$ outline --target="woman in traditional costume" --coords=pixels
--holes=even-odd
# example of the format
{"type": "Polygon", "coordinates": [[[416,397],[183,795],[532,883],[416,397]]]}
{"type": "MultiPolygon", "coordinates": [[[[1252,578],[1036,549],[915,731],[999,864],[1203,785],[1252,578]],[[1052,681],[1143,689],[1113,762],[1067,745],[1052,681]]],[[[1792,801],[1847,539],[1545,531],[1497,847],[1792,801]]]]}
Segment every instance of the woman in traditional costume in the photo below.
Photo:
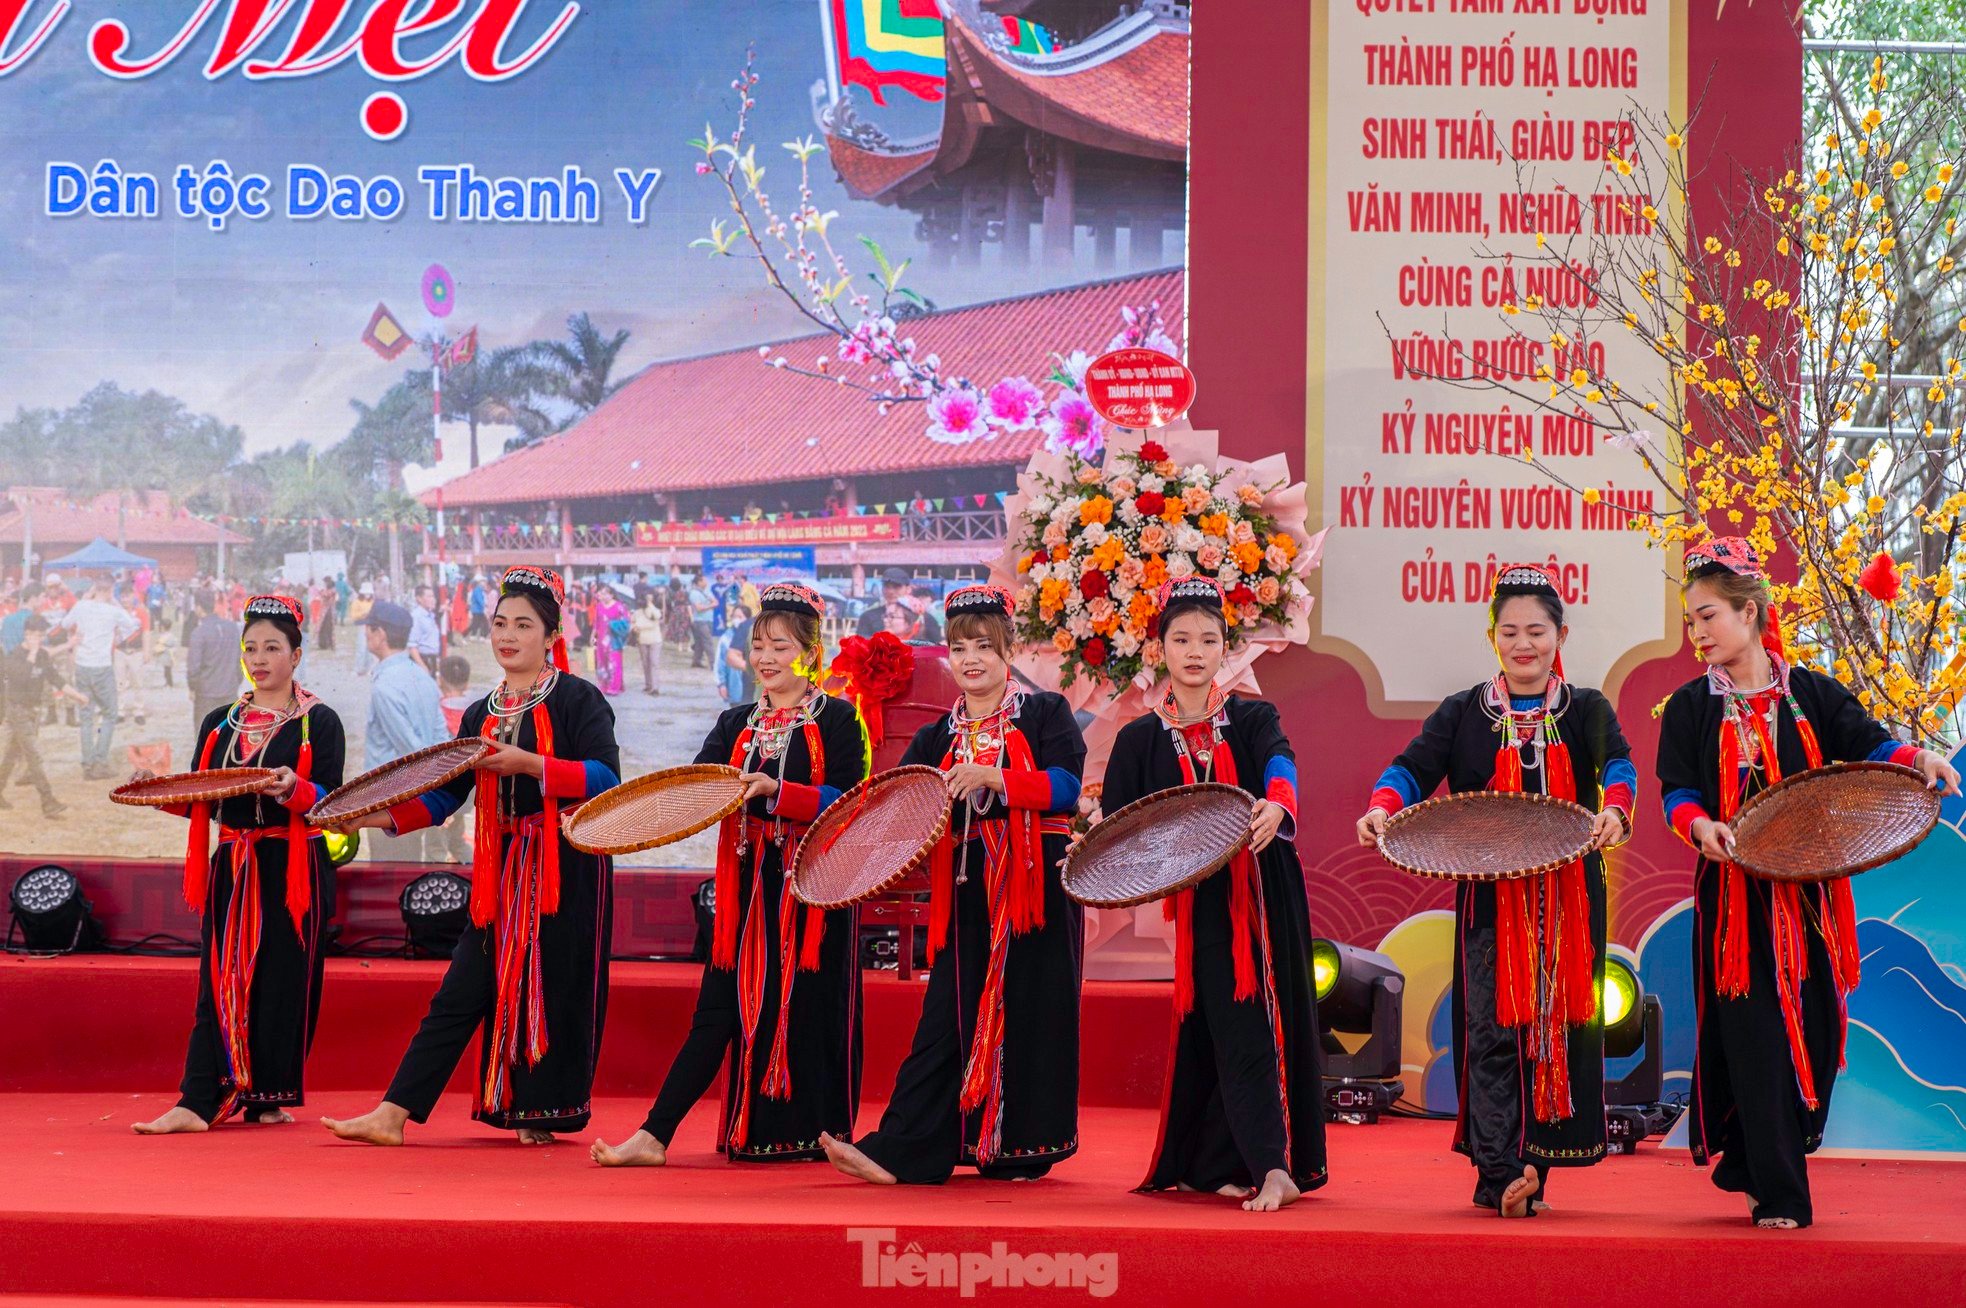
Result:
{"type": "Polygon", "coordinates": [[[1759,556],[1745,539],[1723,537],[1688,550],[1682,594],[1690,640],[1708,670],[1673,693],[1662,715],[1657,771],[1667,822],[1700,855],[1695,875],[1694,967],[1698,1028],[1690,1119],[1693,1158],[1701,1166],[1718,1154],[1711,1180],[1722,1190],[1745,1194],[1757,1227],[1792,1230],[1812,1224],[1812,1209],[1805,1159],[1821,1142],[1847,1029],[1845,998],[1860,978],[1856,919],[1848,878],[1808,884],[1751,877],[1730,861],[1733,821],[1747,798],[1793,773],[1837,761],[1888,761],[1916,768],[1930,784],[1957,795],[1960,776],[1939,754],[1898,742],[1834,679],[1788,663],[1759,556]]]}
{"type": "Polygon", "coordinates": [[[915,1037],[877,1131],[853,1145],[829,1133],[821,1138],[835,1168],[874,1183],[942,1183],[962,1163],[986,1178],[1032,1180],[1076,1152],[1080,993],[1083,938],[1083,910],[1064,895],[1058,875],[1079,793],[1085,746],[1070,708],[1056,693],[1026,691],[1008,680],[1013,637],[1009,593],[999,586],[960,587],[947,598],[950,669],[963,694],[949,715],[919,729],[901,761],[943,769],[954,808],[948,835],[932,861],[929,942],[931,972],[915,1037]]]}
{"type": "Polygon", "coordinates": [[[1160,588],[1158,630],[1169,680],[1156,709],[1123,727],[1115,742],[1099,802],[1107,815],[1155,791],[1207,781],[1237,785],[1252,795],[1251,842],[1228,866],[1162,903],[1175,931],[1176,973],[1172,1053],[1155,1156],[1140,1190],[1211,1191],[1236,1198],[1250,1211],[1274,1211],[1326,1182],[1324,1106],[1311,961],[1312,938],[1303,873],[1293,845],[1297,807],[1295,759],[1273,704],[1224,694],[1215,684],[1230,639],[1222,588],[1210,577],[1188,577],[1160,588]]]}
{"type": "Polygon", "coordinates": [[[235,702],[205,716],[192,749],[199,771],[250,766],[272,769],[273,775],[256,793],[171,810],[191,819],[184,882],[186,899],[201,915],[198,997],[177,1107],[133,1128],[142,1135],[205,1131],[239,1109],[249,1122],[292,1122],[288,1109],[303,1103],[303,1066],[318,1016],[323,970],[323,922],[332,911],[333,877],[323,838],[304,824],[303,815],[343,778],[344,734],[336,713],[293,681],[301,656],[303,608],[290,597],[265,595],[246,603],[241,640],[242,664],[253,686],[235,702]],[[210,852],[210,822],[219,819],[218,848],[210,852]]]}
{"type": "Polygon", "coordinates": [[[821,1132],[851,1137],[858,1105],[862,1042],[857,908],[823,911],[796,902],[784,869],[804,832],[832,802],[867,776],[870,752],[865,728],[851,702],[822,692],[824,600],[807,586],[780,582],[761,592],[761,612],[751,625],[749,660],[763,697],[721,713],[694,761],[735,767],[746,787],[747,806],[724,821],[718,843],[711,956],[703,974],[692,1025],[641,1128],[617,1146],[596,1140],[590,1154],[602,1166],[661,1166],[683,1116],[702,1098],[727,1056],[729,1070],[716,1144],[733,1161],[773,1162],[819,1159],[821,1132]]]}
{"type": "Polygon", "coordinates": [[[469,799],[476,800],[470,916],[439,987],[381,1105],[358,1119],[322,1121],[338,1137],[381,1144],[401,1144],[406,1121],[425,1123],[475,1030],[485,1027],[473,1116],[528,1143],[549,1143],[555,1131],[579,1131],[590,1119],[592,1081],[606,1014],[612,902],[612,862],[574,848],[560,831],[560,816],[618,783],[619,759],[612,709],[594,683],[568,673],[561,620],[564,587],[558,575],[542,567],[514,567],[503,575],[490,638],[503,678],[495,690],[465,710],[459,737],[484,739],[494,747],[475,770],[449,784],[351,824],[402,834],[447,821],[469,799]]]}
{"type": "Polygon", "coordinates": [[[1457,883],[1453,1045],[1459,1096],[1454,1148],[1470,1156],[1478,1172],[1473,1201],[1506,1217],[1531,1216],[1540,1208],[1549,1169],[1592,1165],[1606,1155],[1601,997],[1606,945],[1606,888],[1603,849],[1628,839],[1637,776],[1611,702],[1599,691],[1571,685],[1563,678],[1560,651],[1567,634],[1562,600],[1549,570],[1531,564],[1502,567],[1492,582],[1489,635],[1502,669],[1493,679],[1444,700],[1380,779],[1357,829],[1361,845],[1374,846],[1392,814],[1423,799],[1445,780],[1451,792],[1491,790],[1537,793],[1578,803],[1595,812],[1590,853],[1552,872],[1497,882],[1457,883]]]}

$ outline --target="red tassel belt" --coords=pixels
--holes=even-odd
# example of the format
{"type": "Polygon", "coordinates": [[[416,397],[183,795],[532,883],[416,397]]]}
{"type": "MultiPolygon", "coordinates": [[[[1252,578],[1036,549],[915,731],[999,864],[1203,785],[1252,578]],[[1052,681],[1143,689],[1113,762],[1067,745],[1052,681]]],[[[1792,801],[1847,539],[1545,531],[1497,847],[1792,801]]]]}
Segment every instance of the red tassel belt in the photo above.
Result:
{"type": "MultiPolygon", "coordinates": [[[[231,887],[223,928],[214,932],[210,945],[210,966],[215,1014],[227,1065],[226,1079],[229,1089],[216,1120],[229,1116],[241,1096],[251,1092],[253,1081],[250,1052],[250,1024],[252,985],[263,930],[257,845],[262,839],[288,839],[287,826],[239,829],[220,826],[220,845],[229,847],[231,887]]],[[[297,874],[306,878],[309,870],[303,862],[297,874]]],[[[288,879],[297,875],[290,862],[288,879]]]]}
{"type": "Polygon", "coordinates": [[[523,1061],[527,1067],[536,1066],[549,1049],[538,933],[545,888],[545,847],[558,839],[557,829],[548,832],[543,814],[534,814],[500,826],[510,835],[499,870],[495,955],[496,1001],[491,1033],[491,1053],[481,1091],[481,1109],[488,1113],[506,1110],[513,1101],[512,1072],[523,1061]]]}
{"type": "MultiPolygon", "coordinates": [[[[730,845],[729,856],[720,856],[716,910],[722,923],[738,911],[736,847],[758,847],[775,842],[781,846],[781,885],[777,904],[779,939],[779,1002],[775,1030],[760,1089],[768,1099],[790,1100],[792,1089],[788,1044],[792,995],[797,972],[819,970],[825,925],[825,911],[808,905],[801,916],[799,902],[785,883],[783,861],[786,849],[795,846],[808,828],[802,824],[765,820],[746,815],[727,829],[722,840],[730,845]],[[801,940],[800,917],[805,919],[801,940]]],[[[766,916],[773,908],[766,904],[761,854],[751,858],[751,893],[735,947],[740,1019],[736,1102],[726,1139],[729,1149],[742,1150],[748,1143],[752,1100],[751,1079],[758,1031],[764,1009],[769,967],[766,916]]]]}

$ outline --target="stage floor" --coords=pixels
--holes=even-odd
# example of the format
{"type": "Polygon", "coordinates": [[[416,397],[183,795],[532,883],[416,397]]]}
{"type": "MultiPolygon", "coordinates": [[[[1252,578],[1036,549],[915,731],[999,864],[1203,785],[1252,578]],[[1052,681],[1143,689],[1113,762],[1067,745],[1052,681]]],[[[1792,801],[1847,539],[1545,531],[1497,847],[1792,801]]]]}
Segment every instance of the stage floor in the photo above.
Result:
{"type": "MultiPolygon", "coordinates": [[[[940,1188],[871,1188],[817,1165],[731,1166],[710,1150],[716,1107],[705,1102],[684,1125],[669,1168],[607,1172],[590,1164],[583,1141],[530,1149],[468,1121],[468,1099],[451,1095],[405,1149],[339,1143],[312,1122],[317,1114],[358,1112],[371,1097],[341,1090],[311,1096],[303,1122],[283,1127],[227,1126],[207,1135],[145,1140],[127,1126],[168,1106],[168,1094],[0,1095],[0,1293],[262,1299],[711,1304],[848,1300],[869,1287],[869,1245],[971,1256],[978,1274],[1048,1271],[1052,1254],[1080,1255],[1090,1285],[1048,1291],[1053,1302],[1110,1295],[1117,1303],[1194,1303],[1199,1286],[1233,1287],[1237,1301],[1387,1302],[1660,1303],[1944,1302],[1966,1275],[1966,1164],[1828,1160],[1812,1164],[1819,1225],[1801,1234],[1751,1230],[1741,1200],[1715,1191],[1682,1153],[1653,1151],[1556,1176],[1550,1213],[1506,1224],[1469,1205],[1470,1169],[1448,1149],[1448,1123],[1403,1121],[1332,1129],[1332,1183],[1282,1214],[1252,1215],[1215,1196],[1135,1196],[1157,1123],[1149,1110],[1088,1109],[1082,1153],[1037,1184],[991,1183],[963,1176],[940,1188]]],[[[595,1129],[618,1138],[638,1125],[645,1103],[618,1098],[600,1104],[595,1129]]]]}

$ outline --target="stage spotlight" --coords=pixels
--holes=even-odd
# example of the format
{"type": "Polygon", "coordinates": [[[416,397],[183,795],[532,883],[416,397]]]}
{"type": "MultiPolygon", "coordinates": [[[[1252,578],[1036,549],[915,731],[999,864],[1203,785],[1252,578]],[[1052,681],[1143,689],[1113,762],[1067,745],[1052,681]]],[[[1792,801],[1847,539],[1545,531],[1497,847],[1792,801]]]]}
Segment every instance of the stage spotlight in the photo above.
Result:
{"type": "Polygon", "coordinates": [[[345,833],[335,830],[323,830],[326,851],[329,857],[331,866],[338,868],[352,861],[360,850],[360,830],[345,833]]]}
{"type": "Polygon", "coordinates": [[[1327,1116],[1333,1120],[1372,1122],[1398,1099],[1404,1088],[1399,1078],[1404,978],[1399,968],[1385,955],[1319,938],[1312,942],[1312,969],[1322,1043],[1327,1116]],[[1349,1052],[1339,1033],[1365,1038],[1349,1052]]]}
{"type": "Polygon", "coordinates": [[[1604,978],[1599,994],[1599,1006],[1603,1018],[1606,1058],[1622,1058],[1636,1052],[1644,1041],[1643,986],[1634,968],[1623,959],[1614,955],[1605,960],[1604,978]]]}
{"type": "Polygon", "coordinates": [[[1605,960],[1605,980],[1600,993],[1600,1008],[1604,1024],[1604,1053],[1607,1063],[1605,1093],[1608,1151],[1629,1154],[1646,1138],[1665,1135],[1682,1109],[1662,1102],[1663,1080],[1662,1007],[1658,997],[1646,994],[1635,968],[1625,959],[1613,954],[1605,960]],[[1641,1057],[1623,1076],[1613,1079],[1608,1075],[1608,1063],[1629,1058],[1636,1054],[1641,1057]]]}
{"type": "Polygon", "coordinates": [[[69,870],[56,864],[44,864],[31,869],[16,880],[10,892],[11,921],[7,943],[11,949],[14,932],[18,929],[26,949],[37,952],[67,953],[95,947],[101,941],[101,929],[92,914],[92,903],[82,895],[79,880],[69,870]]]}
{"type": "Polygon", "coordinates": [[[416,877],[402,891],[399,901],[411,957],[449,957],[469,923],[470,882],[464,877],[450,871],[432,871],[416,877]]]}
{"type": "Polygon", "coordinates": [[[705,878],[691,896],[696,929],[690,961],[708,961],[713,931],[716,900],[715,878],[705,878]]]}

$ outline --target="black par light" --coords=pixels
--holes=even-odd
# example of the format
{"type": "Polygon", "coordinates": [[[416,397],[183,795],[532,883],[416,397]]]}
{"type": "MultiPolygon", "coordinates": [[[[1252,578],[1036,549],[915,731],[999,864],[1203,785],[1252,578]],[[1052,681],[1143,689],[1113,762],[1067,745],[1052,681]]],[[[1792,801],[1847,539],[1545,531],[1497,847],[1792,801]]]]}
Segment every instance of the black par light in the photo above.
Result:
{"type": "Polygon", "coordinates": [[[411,957],[449,957],[469,923],[470,882],[464,877],[449,871],[431,871],[416,877],[402,891],[399,901],[411,957]]]}
{"type": "Polygon", "coordinates": [[[101,928],[92,915],[92,903],[83,896],[78,878],[66,868],[56,864],[44,864],[28,870],[17,879],[10,892],[11,923],[7,937],[10,949],[17,930],[26,948],[35,952],[66,953],[93,948],[101,942],[101,928]]]}
{"type": "Polygon", "coordinates": [[[709,959],[714,928],[714,916],[716,908],[716,888],[715,877],[703,880],[692,894],[691,898],[696,930],[690,961],[705,961],[709,959]]]}
{"type": "Polygon", "coordinates": [[[1333,1120],[1370,1122],[1399,1098],[1404,1088],[1400,1079],[1404,976],[1386,955],[1320,938],[1312,944],[1312,977],[1321,1035],[1327,1116],[1333,1120]],[[1350,1052],[1339,1034],[1365,1038],[1350,1052]]]}
{"type": "Polygon", "coordinates": [[[1609,1151],[1630,1154],[1643,1139],[1666,1134],[1681,1111],[1677,1106],[1662,1103],[1663,1079],[1662,1007],[1658,997],[1646,993],[1635,969],[1623,957],[1607,956],[1599,1004],[1604,1024],[1604,1055],[1607,1061],[1640,1055],[1640,1061],[1622,1077],[1605,1083],[1604,1096],[1609,1151]]]}

